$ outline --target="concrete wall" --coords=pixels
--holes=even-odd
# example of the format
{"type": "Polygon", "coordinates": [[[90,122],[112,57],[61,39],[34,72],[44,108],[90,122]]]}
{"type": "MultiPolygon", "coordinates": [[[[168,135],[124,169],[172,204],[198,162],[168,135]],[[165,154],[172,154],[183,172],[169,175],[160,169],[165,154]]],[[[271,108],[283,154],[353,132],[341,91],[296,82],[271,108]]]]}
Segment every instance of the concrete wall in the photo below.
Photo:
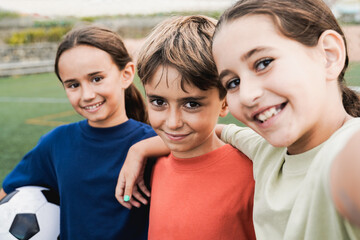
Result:
{"type": "Polygon", "coordinates": [[[29,61],[38,61],[45,60],[54,59],[56,51],[58,44],[56,43],[37,43],[35,44],[31,44],[15,46],[4,45],[0,46],[0,63],[20,62],[29,61]]]}
{"type": "MultiPolygon", "coordinates": [[[[33,74],[37,73],[50,72],[54,72],[54,62],[57,49],[58,43],[35,43],[37,44],[20,45],[18,46],[0,45],[0,77],[16,75],[33,74]]],[[[124,39],[124,42],[129,53],[132,57],[135,62],[136,60],[137,53],[144,40],[144,39],[124,39]]]]}
{"type": "Polygon", "coordinates": [[[58,43],[37,43],[35,44],[24,45],[16,46],[0,45],[0,77],[13,75],[34,74],[34,73],[49,72],[53,71],[53,65],[58,43]]]}

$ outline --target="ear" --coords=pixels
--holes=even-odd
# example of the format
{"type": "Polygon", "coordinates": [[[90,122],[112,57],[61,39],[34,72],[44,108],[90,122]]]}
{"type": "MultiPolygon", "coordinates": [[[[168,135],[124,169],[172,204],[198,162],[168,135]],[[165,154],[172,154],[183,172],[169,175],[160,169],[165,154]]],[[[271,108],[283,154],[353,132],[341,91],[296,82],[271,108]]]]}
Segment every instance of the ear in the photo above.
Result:
{"type": "Polygon", "coordinates": [[[220,117],[226,117],[229,111],[228,106],[226,100],[226,98],[224,98],[222,105],[221,110],[219,114],[220,117]]]}
{"type": "Polygon", "coordinates": [[[125,90],[126,89],[132,84],[134,78],[135,72],[135,66],[133,62],[128,62],[125,67],[121,71],[121,76],[122,86],[125,90]]]}
{"type": "Polygon", "coordinates": [[[321,35],[318,42],[318,46],[320,46],[325,55],[326,65],[326,72],[328,80],[337,80],[337,79],[343,68],[345,63],[346,55],[345,43],[341,35],[337,32],[333,30],[325,30],[321,35]]]}

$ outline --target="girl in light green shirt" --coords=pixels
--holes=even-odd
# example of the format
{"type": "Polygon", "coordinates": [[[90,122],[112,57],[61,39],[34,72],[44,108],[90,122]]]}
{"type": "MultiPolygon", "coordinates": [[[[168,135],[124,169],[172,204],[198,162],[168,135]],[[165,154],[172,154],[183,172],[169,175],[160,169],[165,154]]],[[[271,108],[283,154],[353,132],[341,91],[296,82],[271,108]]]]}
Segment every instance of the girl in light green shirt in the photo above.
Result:
{"type": "Polygon", "coordinates": [[[224,141],[231,143],[253,160],[255,182],[254,225],[257,239],[360,239],[360,162],[360,107],[359,100],[355,93],[345,86],[343,77],[348,63],[348,59],[344,35],[330,10],[323,1],[319,0],[241,0],[222,15],[213,38],[213,54],[222,84],[227,90],[227,100],[231,114],[252,129],[228,126],[223,129],[221,136],[224,141]],[[344,147],[350,148],[353,158],[341,158],[344,147]],[[357,139],[349,140],[356,131],[357,139]],[[349,146],[357,142],[358,148],[349,146]]]}

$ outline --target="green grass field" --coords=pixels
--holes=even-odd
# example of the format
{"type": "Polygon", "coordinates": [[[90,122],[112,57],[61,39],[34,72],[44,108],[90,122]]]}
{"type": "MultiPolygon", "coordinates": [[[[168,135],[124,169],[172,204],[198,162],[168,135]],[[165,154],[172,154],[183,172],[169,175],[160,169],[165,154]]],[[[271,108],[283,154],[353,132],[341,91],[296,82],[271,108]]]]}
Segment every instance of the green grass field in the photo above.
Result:
{"type": "MultiPolygon", "coordinates": [[[[0,185],[4,178],[22,158],[24,154],[33,148],[41,136],[56,126],[63,124],[80,120],[82,118],[74,112],[71,106],[68,102],[64,91],[61,84],[52,72],[47,74],[43,74],[23,76],[4,78],[0,78],[0,177],[0,185]]],[[[355,63],[350,65],[346,78],[349,85],[356,86],[360,86],[360,63],[355,63]]],[[[226,118],[220,119],[221,123],[239,123],[229,114],[226,118]]],[[[135,82],[138,87],[142,89],[137,78],[135,82]]]]}

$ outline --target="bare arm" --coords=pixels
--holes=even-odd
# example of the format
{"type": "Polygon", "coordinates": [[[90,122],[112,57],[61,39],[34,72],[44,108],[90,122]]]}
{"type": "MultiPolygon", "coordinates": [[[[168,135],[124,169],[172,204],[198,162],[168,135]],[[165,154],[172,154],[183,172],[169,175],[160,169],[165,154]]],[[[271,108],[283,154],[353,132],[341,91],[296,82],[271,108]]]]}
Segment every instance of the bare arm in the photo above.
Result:
{"type": "Polygon", "coordinates": [[[119,175],[117,184],[115,192],[115,196],[117,199],[124,207],[131,208],[131,206],[140,207],[139,201],[144,204],[147,204],[147,200],[142,196],[138,189],[139,188],[145,195],[150,196],[150,191],[146,188],[143,177],[147,157],[157,157],[165,155],[169,155],[170,151],[159,136],[155,136],[141,141],[133,145],[129,150],[126,159],[122,168],[119,175]]]}
{"type": "Polygon", "coordinates": [[[360,180],[360,130],[351,137],[349,141],[344,148],[335,159],[331,168],[330,178],[331,184],[331,192],[336,206],[339,212],[352,223],[360,227],[360,180]]]}
{"type": "Polygon", "coordinates": [[[3,189],[1,189],[0,192],[0,201],[2,199],[7,195],[3,189]]]}

